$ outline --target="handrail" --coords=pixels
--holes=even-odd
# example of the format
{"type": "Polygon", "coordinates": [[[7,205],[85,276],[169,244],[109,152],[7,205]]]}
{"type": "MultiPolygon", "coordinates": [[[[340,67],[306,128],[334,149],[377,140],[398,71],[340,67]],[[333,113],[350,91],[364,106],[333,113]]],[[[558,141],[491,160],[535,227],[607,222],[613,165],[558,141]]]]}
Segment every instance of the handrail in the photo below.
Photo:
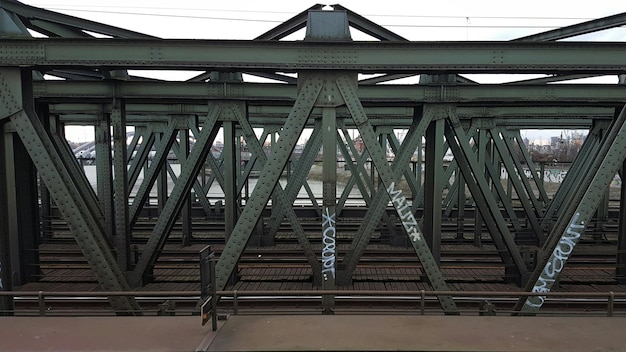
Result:
{"type": "MultiPolygon", "coordinates": [[[[330,295],[342,297],[408,297],[419,301],[419,308],[420,314],[425,315],[425,303],[428,298],[435,299],[439,296],[452,296],[458,299],[462,297],[487,299],[511,297],[515,298],[535,296],[542,296],[554,298],[563,297],[575,298],[606,299],[607,306],[606,311],[608,317],[614,316],[616,299],[626,299],[626,292],[546,292],[542,293],[534,292],[490,291],[429,291],[423,290],[389,291],[367,290],[272,290],[250,291],[233,290],[227,291],[216,291],[218,297],[232,297],[234,311],[236,315],[239,308],[239,300],[243,297],[320,297],[326,295],[330,295]]],[[[0,291],[0,297],[6,296],[13,297],[37,297],[40,316],[45,316],[46,299],[71,297],[92,298],[101,298],[125,296],[140,297],[172,298],[172,297],[200,299],[201,291],[0,291]]]]}

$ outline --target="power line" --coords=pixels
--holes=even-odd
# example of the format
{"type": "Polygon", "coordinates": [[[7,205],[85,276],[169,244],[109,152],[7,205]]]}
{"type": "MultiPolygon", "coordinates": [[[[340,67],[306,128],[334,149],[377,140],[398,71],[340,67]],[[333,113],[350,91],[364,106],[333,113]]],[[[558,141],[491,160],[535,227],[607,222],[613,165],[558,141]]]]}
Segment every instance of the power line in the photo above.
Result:
{"type": "MultiPolygon", "coordinates": [[[[75,12],[100,13],[105,14],[116,14],[138,16],[163,17],[174,18],[201,19],[212,20],[235,21],[273,23],[281,23],[285,21],[280,20],[258,19],[227,17],[205,16],[166,14],[132,12],[114,11],[92,10],[70,9],[63,9],[51,7],[50,10],[61,10],[75,12]]],[[[380,24],[387,27],[418,28],[483,28],[487,29],[518,28],[525,28],[548,29],[558,28],[561,26],[549,25],[463,25],[439,25],[417,24],[380,24]]],[[[470,17],[473,18],[510,19],[514,17],[470,17]]],[[[446,16],[414,16],[415,18],[422,17],[426,18],[433,17],[438,17],[445,18],[446,16]]],[[[467,19],[467,17],[463,17],[447,16],[449,18],[458,18],[467,19]]],[[[245,11],[252,13],[257,11],[245,11]]],[[[405,16],[396,16],[400,18],[405,16]]],[[[521,17],[515,18],[522,19],[521,17]]]]}
{"type": "Polygon", "coordinates": [[[261,22],[281,23],[285,21],[277,20],[251,19],[241,18],[214,17],[204,16],[183,15],[167,14],[143,13],[132,12],[112,11],[87,10],[67,9],[51,8],[47,8],[53,10],[61,10],[75,12],[97,13],[108,14],[117,14],[139,16],[165,17],[176,18],[201,19],[217,20],[238,21],[261,22]]]}
{"type": "MultiPolygon", "coordinates": [[[[294,15],[293,11],[259,10],[221,9],[209,8],[193,8],[171,7],[152,7],[130,6],[96,5],[71,5],[59,4],[57,5],[49,5],[48,9],[61,10],[68,10],[84,12],[95,12],[129,14],[135,14],[140,15],[143,13],[115,11],[80,10],[77,8],[104,8],[127,9],[150,10],[164,10],[187,11],[206,11],[225,12],[248,13],[283,14],[287,14],[294,15]]],[[[362,16],[375,17],[410,18],[436,18],[459,19],[493,19],[516,20],[591,20],[595,18],[583,17],[559,17],[537,16],[462,16],[440,15],[408,15],[404,14],[400,15],[394,14],[365,14],[362,16]]]]}

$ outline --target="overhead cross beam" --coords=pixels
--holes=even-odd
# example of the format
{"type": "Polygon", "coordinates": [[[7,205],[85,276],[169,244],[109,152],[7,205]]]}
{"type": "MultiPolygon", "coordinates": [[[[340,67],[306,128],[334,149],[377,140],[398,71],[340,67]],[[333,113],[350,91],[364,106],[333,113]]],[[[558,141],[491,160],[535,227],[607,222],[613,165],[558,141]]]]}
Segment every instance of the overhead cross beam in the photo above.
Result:
{"type": "Polygon", "coordinates": [[[311,70],[349,70],[364,73],[420,73],[435,74],[445,72],[470,73],[588,73],[621,74],[626,72],[626,43],[578,42],[471,42],[321,42],[239,41],[126,39],[61,39],[48,38],[44,39],[1,39],[0,65],[5,66],[17,65],[41,69],[69,67],[98,67],[134,69],[162,68],[243,71],[249,70],[293,72],[311,70]],[[101,54],[106,47],[106,55],[101,54]]]}

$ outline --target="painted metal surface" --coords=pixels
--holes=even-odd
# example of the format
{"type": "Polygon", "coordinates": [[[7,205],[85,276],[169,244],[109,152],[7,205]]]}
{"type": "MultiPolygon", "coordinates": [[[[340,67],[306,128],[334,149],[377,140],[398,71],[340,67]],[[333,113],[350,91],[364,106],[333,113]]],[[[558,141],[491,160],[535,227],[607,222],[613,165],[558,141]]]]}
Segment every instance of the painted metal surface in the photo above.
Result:
{"type": "MultiPolygon", "coordinates": [[[[142,34],[71,17],[5,0],[0,13],[9,34],[25,34],[28,28],[64,38],[32,39],[0,38],[0,81],[1,175],[13,174],[3,179],[1,195],[8,195],[0,205],[1,230],[9,233],[10,241],[0,236],[0,277],[7,283],[7,270],[28,265],[14,249],[26,222],[39,223],[39,216],[19,222],[20,206],[37,213],[36,205],[18,202],[6,189],[14,186],[30,194],[37,192],[35,182],[20,182],[16,177],[33,178],[30,173],[17,170],[22,164],[12,159],[14,140],[21,139],[45,186],[40,186],[42,215],[50,215],[52,199],[75,237],[102,287],[107,290],[128,290],[125,274],[131,269],[130,281],[134,287],[149,279],[154,264],[181,211],[185,245],[191,242],[190,194],[199,202],[205,216],[213,216],[225,205],[225,248],[216,268],[219,290],[227,285],[250,238],[259,223],[264,235],[271,240],[286,218],[315,274],[312,280],[328,289],[348,283],[375,231],[382,228],[396,238],[396,222],[419,258],[432,287],[446,291],[446,280],[438,267],[442,218],[457,212],[457,222],[462,225],[466,205],[477,209],[475,243],[480,246],[484,221],[508,269],[523,283],[528,273],[515,236],[526,231],[517,221],[528,220],[530,230],[540,242],[547,241],[543,259],[552,251],[560,261],[567,245],[573,245],[596,203],[605,197],[607,180],[615,175],[622,160],[622,131],[610,143],[603,137],[615,119],[614,108],[626,104],[624,85],[546,84],[577,78],[626,72],[626,45],[622,43],[542,42],[622,24],[623,14],[512,42],[412,42],[336,4],[335,8],[348,24],[384,42],[278,41],[324,16],[324,10],[309,18],[308,9],[252,41],[161,40],[142,34]],[[551,201],[534,173],[527,181],[513,146],[523,144],[518,129],[538,127],[590,128],[590,135],[558,192],[551,201]],[[95,193],[68,147],[62,129],[71,124],[96,126],[98,180],[95,193]],[[347,253],[336,252],[336,230],[352,190],[359,193],[368,209],[347,253]],[[134,225],[145,210],[153,187],[157,187],[157,222],[137,263],[129,255],[134,225]],[[196,69],[199,73],[188,82],[139,81],[124,70],[132,68],[196,69]],[[322,243],[312,244],[293,208],[300,189],[306,191],[315,219],[321,223],[322,243]],[[479,84],[463,77],[463,73],[544,73],[550,76],[508,84],[479,84]],[[322,148],[323,196],[316,196],[306,178],[322,148]],[[351,174],[342,195],[337,194],[337,158],[343,157],[351,174]],[[380,84],[397,78],[421,75],[419,84],[393,85],[380,84]],[[224,127],[224,147],[218,157],[211,154],[220,125],[224,127]],[[279,81],[271,84],[242,82],[242,72],[279,81]],[[292,154],[305,130],[311,133],[298,161],[292,154]],[[242,136],[252,154],[246,166],[238,142],[242,136]],[[522,195],[523,218],[519,218],[513,205],[513,194],[522,195]],[[606,154],[607,168],[598,168],[600,177],[587,173],[606,154]],[[173,153],[183,165],[177,176],[167,159],[173,153]],[[505,189],[500,183],[500,163],[512,178],[505,189]],[[207,195],[213,185],[223,192],[222,204],[207,195]],[[39,70],[67,79],[63,81],[39,81],[43,76],[39,70]],[[440,159],[449,147],[456,159],[447,164],[440,159]],[[248,198],[248,181],[258,174],[258,183],[248,198]],[[88,32],[114,37],[95,42],[88,32]],[[143,180],[134,195],[131,191],[143,172],[143,180]],[[374,73],[378,76],[358,79],[358,73],[374,73]],[[129,127],[136,129],[131,142],[127,141],[129,127]],[[406,182],[408,192],[399,190],[399,182],[406,182]],[[425,205],[424,220],[415,216],[425,205]],[[358,130],[363,146],[351,135],[358,130]],[[422,151],[422,137],[427,139],[425,156],[422,151]],[[284,188],[279,182],[285,174],[287,178],[284,188]],[[474,197],[465,198],[466,187],[474,197]],[[188,145],[192,134],[195,146],[188,145]]],[[[111,299],[118,312],[131,312],[137,306],[132,300],[111,299]]],[[[457,309],[449,297],[439,297],[446,313],[457,309]]],[[[333,310],[329,296],[323,307],[333,310]]],[[[521,157],[530,165],[528,152],[521,157]]]]}

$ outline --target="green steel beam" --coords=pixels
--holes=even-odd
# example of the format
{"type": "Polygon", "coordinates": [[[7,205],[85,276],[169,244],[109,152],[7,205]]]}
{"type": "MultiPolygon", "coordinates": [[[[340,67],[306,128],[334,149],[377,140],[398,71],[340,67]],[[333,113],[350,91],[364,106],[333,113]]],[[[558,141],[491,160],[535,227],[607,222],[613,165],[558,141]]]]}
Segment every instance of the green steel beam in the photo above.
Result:
{"type": "Polygon", "coordinates": [[[541,215],[545,214],[545,208],[549,202],[549,198],[545,190],[543,182],[543,172],[538,173],[537,175],[535,163],[532,159],[524,142],[521,137],[520,130],[514,131],[508,131],[507,134],[512,135],[518,146],[522,154],[524,163],[526,164],[529,169],[534,185],[538,189],[539,193],[539,199],[541,203],[541,209],[540,213],[541,215]]]}
{"type": "MultiPolygon", "coordinates": [[[[614,117],[614,107],[599,107],[587,106],[565,107],[550,107],[546,106],[536,107],[501,107],[486,106],[482,107],[459,107],[459,118],[464,121],[479,117],[493,119],[495,125],[513,129],[589,129],[595,121],[611,121],[614,117]]],[[[166,122],[168,115],[182,112],[203,115],[207,114],[209,104],[202,103],[186,104],[183,110],[180,104],[144,103],[132,103],[126,102],[127,123],[138,126],[166,122]]],[[[95,124],[100,114],[110,112],[109,108],[102,109],[102,104],[64,103],[49,103],[51,113],[59,116],[60,121],[69,124],[95,124]]],[[[414,107],[375,107],[364,107],[374,126],[394,126],[398,128],[408,128],[412,120],[414,107]]],[[[275,106],[256,106],[249,106],[249,121],[256,128],[267,125],[271,125],[283,122],[289,112],[287,107],[275,106]]],[[[339,107],[337,112],[338,118],[350,118],[347,110],[339,107]]],[[[321,111],[312,111],[313,120],[321,118],[321,111]]],[[[344,124],[348,127],[353,128],[353,123],[349,120],[344,124]]],[[[312,128],[312,120],[306,126],[312,128]]]]}
{"type": "MultiPolygon", "coordinates": [[[[235,148],[235,123],[234,119],[229,119],[222,123],[223,143],[224,143],[220,157],[223,159],[222,172],[224,176],[222,186],[224,194],[224,230],[225,240],[227,241],[237,221],[237,217],[238,213],[237,208],[237,178],[235,148]]],[[[233,106],[223,106],[221,114],[226,115],[233,114],[237,107],[233,106]]]]}
{"type": "Polygon", "coordinates": [[[43,9],[26,5],[18,1],[12,0],[4,0],[0,3],[0,7],[14,13],[27,22],[31,19],[43,20],[60,25],[81,30],[85,30],[115,37],[130,38],[155,38],[155,37],[140,33],[103,24],[43,9]]]}
{"type": "MultiPolygon", "coordinates": [[[[626,284],[626,207],[620,206],[619,214],[618,233],[617,246],[616,263],[615,276],[617,283],[621,285],[626,284]]],[[[620,204],[626,204],[626,187],[622,186],[620,189],[620,204]]],[[[624,176],[626,176],[626,159],[622,165],[620,174],[619,174],[622,181],[622,185],[624,185],[624,176]]]]}
{"type": "Polygon", "coordinates": [[[626,24],[626,13],[619,14],[592,20],[581,23],[527,36],[515,39],[515,41],[551,41],[569,38],[576,36],[622,26],[626,24]]]}
{"type": "Polygon", "coordinates": [[[77,191],[81,193],[90,212],[93,213],[97,220],[102,224],[104,220],[104,215],[97,198],[95,192],[86,176],[82,165],[79,165],[64,135],[63,127],[55,117],[55,123],[51,123],[50,134],[50,138],[61,158],[61,162],[65,163],[65,167],[77,189],[77,191]]]}
{"type": "MultiPolygon", "coordinates": [[[[50,139],[45,132],[41,123],[37,118],[23,111],[11,117],[12,123],[27,149],[39,172],[40,177],[44,180],[55,202],[66,221],[98,281],[105,290],[114,291],[122,291],[130,289],[122,271],[117,264],[98,221],[89,211],[81,192],[77,190],[71,177],[50,139]]],[[[110,297],[109,299],[114,309],[119,313],[136,314],[140,309],[137,303],[132,298],[118,297],[110,297]]]]}
{"type": "MultiPolygon", "coordinates": [[[[9,234],[11,230],[9,218],[11,217],[12,208],[16,208],[14,202],[9,199],[9,193],[14,192],[9,189],[10,184],[3,182],[0,186],[0,291],[11,291],[13,288],[11,271],[10,246],[9,234]]],[[[5,128],[9,125],[4,121],[0,121],[0,179],[4,180],[8,180],[8,176],[14,169],[11,150],[6,150],[5,146],[6,142],[6,135],[10,133],[5,128]]],[[[12,297],[3,295],[0,299],[0,315],[10,315],[10,311],[14,308],[14,302],[12,297]]],[[[6,98],[3,91],[1,100],[6,103],[6,98]]],[[[0,78],[3,78],[2,71],[0,69],[0,78]]],[[[0,107],[0,111],[2,111],[3,107],[0,107]]],[[[1,114],[0,117],[6,117],[1,114]]]]}
{"type": "Polygon", "coordinates": [[[507,193],[502,185],[500,181],[500,165],[494,162],[485,162],[485,169],[490,178],[492,182],[490,183],[494,191],[494,195],[498,197],[500,201],[499,203],[506,213],[509,219],[512,224],[515,231],[519,233],[522,229],[517,216],[513,207],[513,204],[511,192],[507,193]]]}
{"type": "MultiPolygon", "coordinates": [[[[211,211],[211,205],[209,200],[207,197],[206,192],[198,179],[197,181],[196,179],[193,185],[193,190],[197,199],[202,207],[206,215],[209,215],[211,211]]],[[[172,147],[173,152],[177,158],[181,159],[182,154],[181,149],[178,142],[175,142],[172,147]]],[[[170,178],[176,183],[178,178],[174,173],[172,169],[168,166],[168,170],[170,178]]]]}
{"type": "Polygon", "coordinates": [[[445,153],[444,146],[444,122],[441,118],[432,121],[426,132],[425,157],[425,164],[429,166],[425,168],[424,183],[423,187],[424,191],[423,235],[430,248],[433,257],[436,263],[440,263],[441,257],[441,223],[442,201],[443,184],[449,181],[442,177],[444,173],[443,166],[443,157],[445,153]]]}
{"type": "MultiPolygon", "coordinates": [[[[544,293],[549,292],[561,273],[580,238],[603,198],[606,190],[626,158],[626,107],[624,107],[619,115],[610,127],[602,141],[600,149],[589,168],[586,169],[585,174],[574,196],[560,215],[542,250],[543,255],[540,259],[525,289],[527,292],[544,293]]],[[[546,296],[532,296],[518,300],[515,310],[523,314],[531,314],[538,311],[545,301],[546,296]]]]}
{"type": "Polygon", "coordinates": [[[128,197],[129,191],[128,180],[127,157],[127,138],[124,106],[123,102],[118,99],[114,103],[114,108],[110,116],[111,124],[113,131],[113,165],[114,211],[114,222],[115,226],[114,243],[116,250],[117,262],[121,270],[125,272],[129,270],[131,266],[130,259],[130,246],[131,234],[129,220],[128,197]]]}
{"type": "Polygon", "coordinates": [[[490,190],[484,171],[485,162],[481,163],[474,158],[468,139],[453,111],[451,107],[447,107],[443,113],[447,114],[445,134],[450,148],[465,179],[481,216],[484,220],[493,240],[506,267],[516,269],[522,280],[527,276],[527,269],[525,264],[502,215],[493,194],[490,190]]]}
{"type": "MultiPolygon", "coordinates": [[[[501,128],[494,129],[498,131],[506,148],[501,150],[500,155],[502,159],[506,158],[508,161],[512,161],[516,169],[524,187],[527,197],[526,197],[531,203],[534,209],[535,217],[543,213],[543,205],[540,201],[538,195],[535,195],[530,183],[524,172],[524,167],[517,156],[518,154],[514,144],[515,138],[506,131],[501,128]]],[[[500,147],[502,147],[501,143],[497,142],[500,147]]],[[[494,130],[492,129],[492,136],[494,130]]],[[[519,191],[518,194],[522,194],[519,191]]]]}
{"type": "Polygon", "coordinates": [[[278,202],[277,207],[272,207],[272,214],[267,223],[269,236],[274,236],[278,230],[281,222],[286,214],[290,210],[287,205],[293,204],[299,192],[302,187],[308,187],[306,179],[317,156],[322,143],[321,120],[315,120],[315,126],[299,160],[295,162],[292,175],[288,180],[285,188],[286,202],[278,202]]]}
{"type": "Polygon", "coordinates": [[[96,156],[97,194],[104,217],[104,227],[107,238],[112,240],[115,233],[114,200],[113,175],[113,166],[111,143],[111,123],[109,114],[101,114],[99,119],[95,125],[95,146],[96,156]]]}
{"type": "MultiPolygon", "coordinates": [[[[370,204],[357,232],[358,236],[354,238],[347,253],[342,262],[343,267],[341,281],[348,282],[368,244],[389,202],[388,195],[383,186],[379,187],[375,193],[373,189],[373,179],[369,177],[369,183],[372,190],[372,194],[370,204]]],[[[421,141],[432,118],[432,114],[427,110],[416,123],[412,124],[398,153],[397,153],[393,163],[393,182],[399,182],[403,170],[421,141]]],[[[362,157],[371,154],[367,144],[366,146],[367,150],[362,155],[362,157]]],[[[422,245],[427,247],[425,241],[422,245]]]]}
{"type": "MultiPolygon", "coordinates": [[[[478,104],[473,110],[468,110],[468,114],[479,116],[487,114],[496,117],[514,115],[520,111],[506,106],[527,106],[540,116],[552,113],[561,115],[560,110],[540,109],[535,105],[559,107],[565,111],[571,111],[574,116],[581,116],[570,105],[597,106],[613,106],[626,102],[624,95],[626,87],[612,84],[578,84],[556,85],[535,84],[519,85],[482,84],[478,85],[367,85],[359,86],[359,98],[368,109],[368,103],[402,104],[427,102],[438,103],[478,104]],[[486,111],[483,106],[489,107],[486,111]]],[[[115,97],[124,97],[127,101],[152,99],[158,102],[169,101],[190,104],[222,99],[243,100],[256,103],[249,108],[252,115],[255,111],[257,104],[280,105],[293,102],[297,94],[297,86],[275,83],[241,83],[121,81],[112,82],[102,81],[44,81],[34,83],[35,98],[40,99],[83,103],[91,101],[100,103],[102,99],[109,101],[115,97]]],[[[186,113],[177,105],[169,106],[169,113],[186,113]]],[[[462,108],[459,112],[461,118],[465,115],[462,108]]]]}
{"type": "Polygon", "coordinates": [[[362,32],[382,41],[408,41],[405,38],[379,25],[356,13],[338,4],[331,5],[335,11],[344,11],[346,12],[349,25],[357,29],[362,32]]]}
{"type": "Polygon", "coordinates": [[[92,36],[81,30],[76,28],[56,23],[43,20],[35,19],[29,19],[27,23],[30,29],[50,37],[80,38],[91,38],[92,36]]]}
{"type": "MultiPolygon", "coordinates": [[[[134,128],[133,137],[128,145],[127,152],[127,161],[130,165],[133,158],[133,155],[137,146],[142,138],[142,134],[145,129],[145,126],[141,125],[142,126],[136,125],[134,128]]],[[[129,123],[128,114],[128,110],[127,113],[127,123],[129,123]]]]}
{"type": "Polygon", "coordinates": [[[325,6],[320,4],[315,4],[306,10],[298,14],[286,21],[275,27],[255,38],[255,40],[261,41],[262,40],[272,40],[276,41],[281,39],[289,35],[294,33],[299,30],[305,28],[307,23],[308,13],[311,10],[320,10],[325,6]]]}
{"type": "Polygon", "coordinates": [[[364,166],[364,160],[366,159],[367,153],[366,152],[359,154],[355,147],[353,142],[349,137],[347,129],[342,124],[341,129],[344,140],[341,140],[341,135],[337,136],[339,143],[337,144],[344,157],[345,162],[350,170],[350,177],[337,204],[337,214],[340,214],[345,205],[347,199],[355,184],[356,184],[366,205],[370,207],[371,199],[371,195],[373,194],[372,183],[367,171],[364,166]],[[351,160],[354,158],[357,164],[351,160]]]}
{"type": "Polygon", "coordinates": [[[272,153],[261,173],[257,185],[252,193],[229,238],[216,266],[217,289],[225,289],[228,279],[232,274],[234,269],[263,210],[275,188],[302,131],[324,83],[320,77],[312,77],[302,82],[302,88],[291,113],[285,122],[279,141],[272,148],[272,153]]]}
{"type": "Polygon", "coordinates": [[[132,286],[139,286],[142,282],[146,280],[176,220],[176,215],[180,212],[184,202],[191,189],[196,178],[204,164],[219,128],[218,118],[224,108],[217,103],[205,122],[201,131],[197,136],[197,141],[185,163],[185,167],[181,168],[181,172],[177,182],[171,192],[170,196],[167,200],[151,234],[137,263],[130,276],[130,282],[132,286]]]}
{"type": "Polygon", "coordinates": [[[38,68],[83,67],[103,66],[112,69],[168,68],[227,71],[266,70],[292,72],[311,70],[343,71],[347,70],[365,73],[419,72],[431,74],[445,72],[468,73],[586,73],[623,74],[626,70],[626,43],[578,42],[373,42],[327,42],[323,43],[310,41],[287,42],[279,41],[232,41],[161,39],[62,39],[48,38],[44,39],[2,39],[0,43],[4,50],[0,56],[0,66],[17,66],[38,68]]]}
{"type": "Polygon", "coordinates": [[[543,215],[542,227],[547,228],[551,226],[553,221],[560,208],[571,201],[571,198],[581,182],[585,171],[589,168],[592,162],[596,157],[601,145],[601,138],[608,126],[603,124],[597,124],[592,128],[576,158],[570,167],[563,181],[547,207],[543,215]]]}
{"type": "Polygon", "coordinates": [[[33,216],[37,220],[39,211],[38,194],[36,185],[37,177],[29,157],[23,145],[15,133],[5,132],[3,138],[6,166],[6,171],[4,181],[6,189],[6,203],[7,209],[4,220],[7,224],[7,230],[0,242],[6,249],[5,255],[8,255],[8,260],[4,265],[4,270],[9,276],[4,278],[8,291],[11,287],[22,285],[28,282],[37,280],[36,278],[39,273],[38,267],[37,252],[39,237],[39,224],[29,217],[33,216]]]}
{"type": "MultiPolygon", "coordinates": [[[[414,172],[411,170],[410,165],[408,165],[404,172],[404,176],[410,189],[412,195],[415,196],[422,187],[415,176],[414,172]]],[[[389,145],[394,155],[398,153],[400,149],[399,147],[400,143],[395,133],[388,134],[388,139],[389,145]]]]}
{"type": "MultiPolygon", "coordinates": [[[[205,161],[212,170],[211,175],[207,183],[204,188],[204,194],[208,193],[212,184],[216,179],[222,191],[225,189],[225,182],[223,173],[224,165],[224,159],[222,155],[219,156],[217,161],[210,152],[205,161]]],[[[199,136],[201,132],[200,132],[195,124],[191,124],[190,129],[194,136],[199,136]]]]}
{"type": "MultiPolygon", "coordinates": [[[[515,151],[511,148],[510,143],[503,139],[508,138],[502,132],[497,129],[493,129],[490,131],[493,143],[508,174],[508,181],[511,182],[526,214],[526,217],[536,238],[540,239],[544,238],[538,216],[543,210],[536,198],[525,174],[522,166],[517,159],[515,151]]],[[[500,183],[499,177],[493,179],[494,183],[500,183]]]]}
{"type": "Polygon", "coordinates": [[[167,155],[176,138],[177,122],[171,118],[166,131],[162,137],[154,156],[148,168],[144,173],[144,178],[134,198],[130,208],[129,221],[131,228],[138,218],[140,209],[142,208],[148,199],[149,193],[157,179],[164,165],[167,161],[167,155]]]}
{"type": "Polygon", "coordinates": [[[141,144],[139,144],[139,149],[135,151],[134,148],[130,151],[131,156],[127,156],[129,160],[130,165],[128,169],[128,186],[132,189],[136,183],[143,166],[147,164],[149,154],[155,143],[155,136],[151,124],[146,128],[135,129],[135,134],[133,137],[133,141],[135,140],[135,136],[141,137],[141,144]]]}
{"type": "MultiPolygon", "coordinates": [[[[356,82],[351,82],[350,78],[341,75],[337,80],[337,86],[355,122],[367,149],[378,172],[379,178],[385,188],[398,215],[410,239],[412,245],[421,263],[424,271],[434,289],[438,290],[447,291],[448,287],[429,248],[406,199],[402,194],[401,190],[396,188],[395,173],[387,161],[385,153],[378,143],[375,131],[368,119],[356,93],[356,82]]],[[[439,301],[446,314],[458,314],[456,306],[451,296],[438,296],[439,301]]],[[[401,168],[406,167],[406,163],[402,163],[401,168]]],[[[383,192],[379,190],[379,194],[383,192]]]]}
{"type": "MultiPolygon", "coordinates": [[[[312,268],[315,282],[321,282],[322,272],[322,268],[308,239],[292,207],[291,206],[295,197],[291,198],[288,193],[283,190],[279,182],[273,191],[272,196],[273,204],[277,204],[278,212],[283,212],[286,216],[307,259],[312,268]]],[[[268,159],[262,147],[261,143],[257,140],[253,129],[248,122],[242,107],[234,105],[233,110],[238,122],[242,129],[249,148],[257,158],[262,168],[268,163],[268,159]]],[[[301,179],[301,176],[295,176],[296,179],[301,179]]],[[[306,172],[304,170],[300,170],[301,174],[306,172]]],[[[309,171],[310,167],[304,169],[309,171]]],[[[291,178],[289,182],[293,182],[291,178]]]]}
{"type": "MultiPolygon", "coordinates": [[[[337,229],[336,224],[338,220],[336,211],[337,195],[337,130],[336,111],[335,106],[326,106],[323,108],[322,127],[322,134],[323,138],[322,153],[323,158],[322,165],[323,210],[322,217],[322,250],[321,255],[323,279],[322,284],[322,290],[335,290],[337,246],[336,242],[337,236],[337,229]]],[[[323,314],[333,314],[335,302],[334,296],[328,295],[322,295],[322,304],[323,314]]]]}

